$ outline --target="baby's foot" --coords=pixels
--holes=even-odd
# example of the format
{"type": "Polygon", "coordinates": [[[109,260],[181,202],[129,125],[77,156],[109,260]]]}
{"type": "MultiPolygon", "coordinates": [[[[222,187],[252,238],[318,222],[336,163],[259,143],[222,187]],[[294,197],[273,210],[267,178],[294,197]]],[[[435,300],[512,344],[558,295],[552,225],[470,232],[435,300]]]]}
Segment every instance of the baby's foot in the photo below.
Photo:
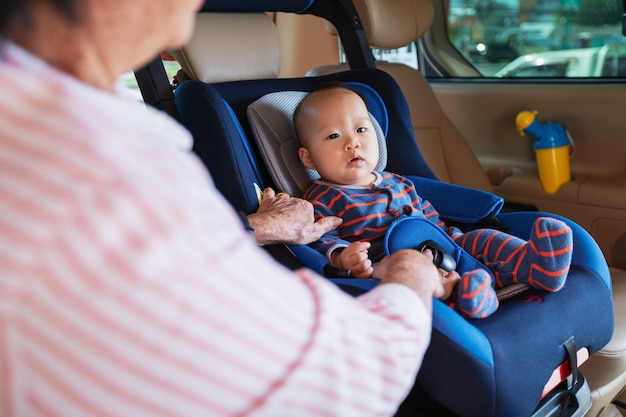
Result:
{"type": "Polygon", "coordinates": [[[532,287],[549,291],[556,291],[562,288],[568,275],[572,256],[573,246],[572,232],[569,226],[560,220],[546,217],[536,219],[531,232],[527,253],[530,269],[527,283],[532,287]]]}
{"type": "Polygon", "coordinates": [[[463,274],[460,281],[457,285],[457,295],[456,299],[458,311],[465,317],[470,318],[483,318],[492,314],[497,310],[499,303],[496,294],[495,289],[493,288],[491,275],[486,271],[481,269],[477,269],[463,274]]]}

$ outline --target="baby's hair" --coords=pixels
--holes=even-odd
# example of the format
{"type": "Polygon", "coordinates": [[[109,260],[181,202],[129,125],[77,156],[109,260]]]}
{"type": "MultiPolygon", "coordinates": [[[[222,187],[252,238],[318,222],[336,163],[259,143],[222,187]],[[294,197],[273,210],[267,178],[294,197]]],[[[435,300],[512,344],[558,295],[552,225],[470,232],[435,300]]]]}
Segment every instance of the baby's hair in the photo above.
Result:
{"type": "Polygon", "coordinates": [[[292,121],[296,135],[296,138],[298,138],[297,120],[301,117],[302,109],[304,108],[304,104],[310,96],[317,92],[334,89],[343,89],[349,91],[358,95],[362,99],[367,107],[367,101],[365,97],[360,93],[356,91],[345,85],[339,81],[333,80],[334,81],[329,81],[318,84],[303,98],[296,108],[292,117],[292,121]]]}

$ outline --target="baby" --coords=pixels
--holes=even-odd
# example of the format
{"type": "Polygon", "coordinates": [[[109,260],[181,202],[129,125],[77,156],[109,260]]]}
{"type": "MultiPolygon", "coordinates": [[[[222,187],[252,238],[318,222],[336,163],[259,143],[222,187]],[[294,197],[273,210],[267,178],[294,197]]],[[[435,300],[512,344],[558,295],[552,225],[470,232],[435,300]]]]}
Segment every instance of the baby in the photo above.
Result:
{"type": "Polygon", "coordinates": [[[571,229],[562,221],[547,217],[538,218],[533,225],[529,241],[492,229],[478,229],[463,234],[457,227],[449,227],[441,220],[435,207],[418,195],[411,181],[394,173],[373,171],[379,160],[379,144],[364,99],[355,92],[343,86],[335,85],[321,88],[306,96],[295,111],[293,120],[296,133],[300,143],[299,156],[304,166],[317,171],[322,178],[314,182],[303,196],[314,204],[316,219],[331,215],[342,217],[345,222],[338,228],[310,245],[325,255],[336,268],[348,271],[355,277],[371,277],[374,264],[384,256],[383,238],[388,227],[395,220],[403,216],[423,216],[444,230],[458,245],[487,266],[493,275],[482,269],[465,272],[456,286],[454,297],[455,308],[467,318],[480,318],[489,316],[499,307],[495,289],[517,283],[524,283],[533,288],[556,292],[564,286],[569,269],[573,247],[571,229]]]}

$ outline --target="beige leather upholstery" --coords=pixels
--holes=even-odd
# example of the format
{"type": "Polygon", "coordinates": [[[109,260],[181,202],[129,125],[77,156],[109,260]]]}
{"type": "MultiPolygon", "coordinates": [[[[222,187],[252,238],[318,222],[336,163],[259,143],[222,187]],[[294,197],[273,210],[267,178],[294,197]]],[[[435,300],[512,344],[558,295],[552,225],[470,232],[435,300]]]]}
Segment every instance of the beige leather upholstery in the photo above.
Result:
{"type": "Polygon", "coordinates": [[[339,57],[338,38],[326,30],[327,21],[319,17],[305,14],[283,13],[275,13],[274,20],[280,34],[284,32],[285,36],[280,36],[281,60],[279,78],[303,77],[310,68],[315,66],[338,63],[339,57]]]}
{"type": "Polygon", "coordinates": [[[371,46],[380,49],[392,49],[402,47],[418,39],[429,30],[433,20],[434,11],[431,0],[393,0],[385,1],[353,0],[357,9],[371,46]]]}
{"type": "Polygon", "coordinates": [[[626,271],[619,269],[611,268],[615,321],[613,337],[605,347],[595,354],[585,363],[581,367],[581,371],[588,381],[592,392],[593,404],[587,415],[591,417],[609,416],[614,407],[609,407],[610,402],[621,393],[626,385],[626,271]]]}
{"type": "Polygon", "coordinates": [[[199,13],[196,19],[196,28],[190,42],[181,49],[170,51],[190,78],[208,82],[233,81],[251,79],[274,78],[278,76],[280,63],[280,42],[277,29],[274,23],[266,13],[223,13],[219,14],[199,13]],[[218,37],[220,42],[210,42],[218,37]],[[237,31],[230,30],[237,26],[237,31]],[[245,50],[241,49],[245,44],[245,50]]]}
{"type": "MultiPolygon", "coordinates": [[[[443,111],[431,87],[420,71],[402,63],[377,62],[377,67],[391,75],[400,85],[408,102],[415,136],[419,146],[428,164],[440,180],[488,191],[494,191],[487,175],[474,153],[462,136],[443,111]]],[[[393,49],[402,47],[418,39],[431,27],[434,12],[431,0],[353,0],[371,46],[378,49],[393,49]]],[[[333,65],[314,68],[307,75],[321,75],[347,69],[347,65],[333,65]]]]}

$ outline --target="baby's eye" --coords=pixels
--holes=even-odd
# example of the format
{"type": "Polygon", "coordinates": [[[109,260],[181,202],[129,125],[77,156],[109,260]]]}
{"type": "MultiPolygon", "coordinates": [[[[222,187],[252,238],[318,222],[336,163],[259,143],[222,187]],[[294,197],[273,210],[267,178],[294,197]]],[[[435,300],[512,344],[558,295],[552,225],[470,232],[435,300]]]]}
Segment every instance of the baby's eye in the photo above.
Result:
{"type": "Polygon", "coordinates": [[[360,127],[355,130],[359,133],[363,133],[367,131],[367,128],[365,127],[360,127]]]}
{"type": "Polygon", "coordinates": [[[335,139],[339,138],[339,134],[337,133],[333,133],[329,135],[328,138],[331,139],[335,139]]]}

